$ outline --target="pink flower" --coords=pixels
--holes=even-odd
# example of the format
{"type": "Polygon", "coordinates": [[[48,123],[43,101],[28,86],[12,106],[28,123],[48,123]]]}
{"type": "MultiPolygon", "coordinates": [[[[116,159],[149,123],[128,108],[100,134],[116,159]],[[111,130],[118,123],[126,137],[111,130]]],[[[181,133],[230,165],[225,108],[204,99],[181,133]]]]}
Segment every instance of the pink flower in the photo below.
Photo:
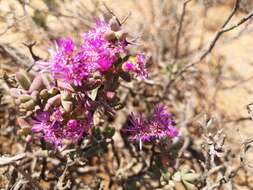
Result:
{"type": "Polygon", "coordinates": [[[89,31],[88,32],[83,34],[83,43],[80,48],[83,56],[84,56],[87,61],[98,66],[99,71],[103,72],[107,71],[118,58],[120,54],[125,52],[126,50],[127,43],[125,40],[121,41],[120,40],[111,42],[106,39],[104,35],[108,31],[110,31],[110,27],[109,24],[103,21],[98,21],[94,27],[89,31]]]}
{"type": "Polygon", "coordinates": [[[122,64],[122,70],[125,72],[130,72],[134,73],[134,74],[142,79],[148,78],[147,77],[147,72],[145,68],[145,59],[144,54],[138,54],[134,57],[130,57],[130,59],[122,64]]]}
{"type": "Polygon", "coordinates": [[[105,32],[111,29],[108,23],[102,21],[98,21],[94,27],[88,32],[83,34],[83,42],[80,47],[76,47],[72,39],[70,38],[61,38],[56,41],[56,50],[52,49],[49,50],[51,54],[51,59],[47,62],[42,61],[38,61],[39,68],[50,71],[55,79],[60,79],[67,83],[72,84],[76,86],[81,86],[84,81],[89,77],[93,76],[95,72],[98,75],[102,74],[110,69],[113,63],[118,60],[120,54],[126,52],[126,48],[127,44],[126,40],[108,41],[104,36],[105,32]]]}
{"type": "Polygon", "coordinates": [[[42,112],[42,111],[35,113],[30,121],[30,123],[33,127],[32,126],[32,131],[39,134],[45,141],[51,143],[56,149],[62,146],[64,142],[64,140],[68,140],[72,142],[72,143],[76,143],[83,139],[85,134],[90,128],[92,120],[90,116],[90,115],[85,116],[84,119],[77,120],[75,119],[71,119],[67,121],[63,120],[59,110],[55,108],[55,111],[51,112],[42,112]]]}
{"type": "Polygon", "coordinates": [[[149,141],[156,139],[167,138],[173,138],[177,136],[177,131],[175,127],[173,126],[173,122],[171,118],[171,115],[166,111],[164,107],[160,105],[156,105],[154,109],[154,111],[152,115],[149,119],[144,119],[143,115],[141,114],[137,115],[131,114],[130,117],[130,122],[125,131],[129,133],[130,137],[128,138],[132,141],[138,141],[142,142],[149,141]]]}

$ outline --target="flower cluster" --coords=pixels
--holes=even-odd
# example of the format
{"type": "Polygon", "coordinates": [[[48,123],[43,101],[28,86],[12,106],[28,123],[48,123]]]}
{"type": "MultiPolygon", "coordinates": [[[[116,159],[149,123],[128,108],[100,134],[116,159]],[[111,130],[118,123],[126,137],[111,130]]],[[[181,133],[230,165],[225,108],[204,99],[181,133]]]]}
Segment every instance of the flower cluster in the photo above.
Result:
{"type": "Polygon", "coordinates": [[[126,60],[126,63],[122,63],[122,68],[112,64],[114,64],[120,58],[127,55],[127,49],[128,43],[126,39],[127,33],[123,30],[119,24],[117,25],[116,21],[109,23],[102,21],[98,21],[92,29],[82,35],[83,41],[78,49],[71,38],[62,38],[56,41],[56,50],[50,48],[51,58],[48,62],[40,61],[37,63],[52,73],[54,77],[72,85],[79,86],[84,85],[87,79],[95,76],[99,79],[110,70],[115,70],[119,73],[120,70],[127,73],[131,71],[141,78],[145,78],[147,75],[145,68],[145,62],[143,54],[137,54],[136,56],[132,56],[131,60],[126,60]]]}
{"type": "Polygon", "coordinates": [[[40,60],[36,62],[37,72],[35,75],[22,70],[16,73],[16,77],[19,87],[11,90],[19,109],[21,116],[18,121],[21,127],[21,133],[25,133],[34,137],[38,137],[53,145],[57,149],[61,147],[65,144],[80,143],[89,132],[93,125],[93,115],[96,110],[102,107],[106,115],[112,116],[115,112],[115,107],[120,104],[120,100],[117,94],[117,90],[120,79],[128,81],[133,77],[137,77],[144,79],[148,76],[145,67],[145,59],[143,54],[137,53],[134,55],[129,55],[127,48],[129,44],[127,41],[127,33],[115,17],[108,22],[102,21],[97,21],[94,27],[82,35],[82,42],[78,47],[71,38],[61,38],[55,41],[56,47],[48,49],[51,56],[48,61],[44,61],[40,60]]]}
{"type": "Polygon", "coordinates": [[[124,130],[129,133],[130,137],[128,138],[132,141],[139,141],[141,145],[142,142],[148,142],[155,139],[169,138],[173,138],[177,136],[177,131],[175,127],[173,126],[173,122],[171,118],[171,115],[166,111],[164,107],[160,105],[156,105],[154,108],[154,111],[151,117],[147,119],[144,118],[142,114],[135,115],[132,113],[129,118],[129,125],[124,130]]]}

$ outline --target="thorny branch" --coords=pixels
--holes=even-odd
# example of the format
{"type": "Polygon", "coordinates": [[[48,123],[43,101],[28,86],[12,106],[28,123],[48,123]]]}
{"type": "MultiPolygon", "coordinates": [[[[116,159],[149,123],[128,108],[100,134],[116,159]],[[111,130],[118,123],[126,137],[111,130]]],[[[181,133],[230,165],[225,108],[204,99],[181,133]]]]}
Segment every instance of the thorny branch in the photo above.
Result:
{"type": "Polygon", "coordinates": [[[181,15],[179,23],[179,25],[176,38],[175,54],[174,58],[175,57],[176,60],[178,57],[179,45],[181,34],[181,32],[182,28],[185,15],[186,9],[187,4],[192,0],[185,0],[183,4],[182,12],[181,15]]]}
{"type": "Polygon", "coordinates": [[[35,55],[34,51],[33,53],[33,48],[36,44],[36,41],[29,43],[23,43],[29,50],[30,53],[34,61],[34,63],[30,66],[27,68],[27,72],[29,72],[33,67],[36,61],[40,60],[41,58],[39,56],[35,55]]]}
{"type": "Polygon", "coordinates": [[[240,0],[236,0],[234,7],[231,13],[225,21],[221,28],[220,29],[216,34],[210,44],[206,50],[202,50],[202,54],[201,52],[200,55],[195,56],[198,57],[192,61],[184,66],[181,70],[176,73],[175,77],[171,80],[167,86],[167,90],[169,89],[172,84],[176,81],[178,77],[182,76],[188,69],[197,64],[201,62],[208,54],[212,52],[213,49],[217,42],[223,34],[232,30],[238,27],[244,23],[249,20],[253,17],[253,10],[245,16],[242,18],[236,23],[228,27],[226,27],[229,22],[231,19],[235,14],[239,7],[239,4],[240,0]]]}
{"type": "Polygon", "coordinates": [[[67,174],[68,169],[70,165],[71,164],[67,163],[65,168],[61,176],[60,176],[56,186],[58,188],[56,189],[63,190],[70,188],[71,183],[70,180],[66,180],[68,181],[65,183],[65,179],[67,174]]]}
{"type": "Polygon", "coordinates": [[[11,164],[15,169],[16,170],[23,175],[26,180],[28,180],[33,187],[34,188],[37,190],[37,189],[39,190],[43,190],[43,189],[36,180],[33,179],[30,175],[20,168],[19,167],[16,163],[11,163],[11,164]]]}
{"type": "MultiPolygon", "coordinates": [[[[226,27],[237,10],[238,8],[239,0],[237,0],[233,10],[215,37],[207,50],[200,56],[199,61],[196,61],[193,65],[197,63],[200,62],[202,56],[204,56],[202,59],[208,55],[212,50],[214,47],[216,43],[223,33],[229,31],[228,29],[232,27],[233,26],[226,28],[226,27]]],[[[69,173],[67,171],[69,168],[69,165],[67,164],[62,175],[61,176],[58,181],[57,184],[58,189],[64,189],[68,188],[69,184],[69,180],[65,183],[67,173],[71,174],[69,169],[69,173]]],[[[175,57],[178,57],[178,48],[180,40],[181,31],[182,31],[184,17],[187,3],[191,1],[192,0],[185,0],[183,7],[183,11],[180,20],[180,25],[178,29],[177,38],[177,46],[176,50],[177,52],[175,57]]],[[[181,148],[179,152],[179,157],[183,155],[184,151],[188,148],[189,143],[189,139],[185,139],[184,144],[181,148]]],[[[218,165],[218,166],[211,169],[208,174],[209,176],[214,173],[221,171],[226,166],[222,165],[218,165]]],[[[222,184],[227,182],[226,178],[222,177],[217,183],[213,185],[211,189],[215,189],[216,187],[220,187],[221,185],[222,184]]],[[[138,174],[134,175],[134,177],[141,178],[139,177],[145,174],[148,173],[145,168],[144,164],[143,167],[138,174]]],[[[32,42],[29,47],[27,46],[34,60],[36,60],[37,59],[35,54],[33,53],[32,48],[33,47],[32,42]]],[[[230,177],[227,179],[231,179],[238,170],[235,170],[228,175],[230,177]]],[[[24,176],[27,180],[33,184],[33,178],[32,178],[28,176],[24,176]]],[[[246,152],[248,148],[248,144],[244,143],[243,146],[246,154],[246,152]]],[[[9,162],[9,164],[11,164],[16,161],[20,159],[17,156],[15,159],[9,162]]],[[[146,84],[152,85],[155,83],[152,81],[146,81],[146,84]]],[[[120,23],[123,24],[127,19],[129,15],[120,23]]],[[[121,161],[117,158],[117,154],[115,154],[116,156],[117,162],[120,163],[121,161]]],[[[48,155],[49,159],[46,161],[52,161],[53,159],[49,156],[48,155]]],[[[213,161],[215,157],[211,157],[209,161],[213,161]]],[[[115,16],[114,12],[108,11],[113,15],[115,16]]],[[[179,159],[178,160],[178,164],[176,164],[176,169],[179,164],[179,159]]],[[[126,171],[121,172],[126,174],[126,171]]],[[[222,144],[223,146],[224,142],[223,140],[222,144]]],[[[243,154],[241,157],[244,158],[243,154]]],[[[112,140],[111,143],[113,143],[114,142],[112,140]]],[[[187,67],[185,71],[188,69],[187,67]]],[[[161,83],[157,83],[158,85],[161,83]]],[[[129,171],[131,167],[129,167],[129,171]]],[[[91,168],[89,168],[90,170],[91,172],[91,168]]],[[[36,184],[35,185],[37,188],[36,184]]]]}

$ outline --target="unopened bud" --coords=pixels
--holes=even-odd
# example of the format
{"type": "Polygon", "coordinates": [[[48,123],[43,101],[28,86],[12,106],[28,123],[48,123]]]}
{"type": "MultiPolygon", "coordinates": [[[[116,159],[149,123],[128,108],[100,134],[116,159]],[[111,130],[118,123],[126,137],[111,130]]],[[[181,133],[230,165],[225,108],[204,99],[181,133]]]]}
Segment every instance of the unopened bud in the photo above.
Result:
{"type": "Polygon", "coordinates": [[[105,130],[105,136],[108,138],[112,138],[115,133],[115,128],[111,127],[106,127],[105,130]]]}
{"type": "Polygon", "coordinates": [[[117,39],[116,36],[115,32],[114,32],[111,30],[107,31],[106,31],[104,35],[104,38],[109,41],[115,41],[117,39]]]}
{"type": "Polygon", "coordinates": [[[101,135],[101,131],[99,127],[92,127],[92,130],[91,131],[93,136],[98,137],[101,135]]]}
{"type": "Polygon", "coordinates": [[[54,87],[49,90],[48,91],[49,94],[53,96],[59,93],[59,90],[56,88],[54,87]]]}
{"type": "Polygon", "coordinates": [[[107,91],[106,94],[106,98],[109,100],[113,100],[115,98],[116,94],[116,93],[111,91],[107,91]]]}
{"type": "Polygon", "coordinates": [[[32,136],[31,135],[27,135],[26,139],[25,137],[26,142],[31,142],[32,140],[32,136]]]}
{"type": "Polygon", "coordinates": [[[49,98],[49,94],[47,89],[42,89],[44,90],[41,90],[39,94],[42,99],[48,99],[49,98]]]}
{"type": "Polygon", "coordinates": [[[48,100],[46,105],[45,106],[44,111],[48,111],[49,108],[53,106],[59,106],[61,103],[61,96],[59,93],[58,95],[54,96],[49,99],[48,100]]]}
{"type": "Polygon", "coordinates": [[[111,18],[109,22],[109,25],[112,31],[116,31],[120,30],[120,25],[117,20],[115,16],[111,18]]]}
{"type": "Polygon", "coordinates": [[[128,32],[125,30],[121,30],[117,32],[116,31],[116,35],[119,40],[122,41],[126,40],[127,35],[128,37],[128,32]]]}

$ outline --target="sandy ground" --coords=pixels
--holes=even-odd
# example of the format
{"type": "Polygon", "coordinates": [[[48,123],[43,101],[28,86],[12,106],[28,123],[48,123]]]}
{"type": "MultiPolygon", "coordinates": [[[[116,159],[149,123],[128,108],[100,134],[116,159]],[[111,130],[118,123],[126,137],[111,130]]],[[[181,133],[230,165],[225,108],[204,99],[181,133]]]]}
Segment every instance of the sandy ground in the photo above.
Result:
{"type": "MultiPolygon", "coordinates": [[[[216,98],[217,106],[213,114],[215,116],[221,113],[225,115],[232,120],[242,117],[249,117],[246,107],[249,103],[253,102],[253,89],[252,85],[253,79],[253,58],[252,54],[253,40],[253,24],[249,24],[247,31],[238,38],[236,38],[237,34],[244,27],[239,27],[238,29],[223,36],[210,56],[206,60],[206,64],[217,57],[223,58],[221,62],[223,69],[223,73],[221,79],[221,88],[218,92],[216,98]]],[[[25,19],[20,21],[23,26],[23,32],[17,31],[14,27],[9,29],[5,34],[0,36],[0,43],[7,43],[19,49],[20,52],[29,55],[27,50],[22,44],[22,43],[31,39],[37,41],[38,45],[35,51],[43,57],[47,56],[45,45],[47,44],[48,38],[45,34],[42,29],[38,29],[30,28],[31,20],[25,19]]],[[[127,26],[133,34],[138,30],[135,26],[135,22],[141,22],[144,18],[152,23],[152,15],[150,15],[150,8],[157,8],[155,5],[150,7],[150,1],[146,0],[141,3],[136,4],[131,0],[108,0],[107,3],[116,13],[121,19],[130,10],[132,14],[127,24],[127,26]],[[139,13],[142,9],[144,14],[139,13]]],[[[219,6],[208,10],[205,26],[205,30],[204,43],[208,43],[214,34],[216,29],[222,24],[225,18],[230,13],[231,8],[227,6],[219,6]]],[[[224,129],[228,135],[234,134],[232,138],[229,138],[232,143],[237,143],[240,137],[236,131],[239,127],[242,135],[246,137],[250,137],[253,136],[252,121],[246,121],[238,123],[232,122],[224,123],[224,129]]],[[[21,18],[23,13],[22,7],[18,6],[15,1],[3,0],[0,3],[0,15],[3,16],[5,11],[6,12],[13,9],[18,18],[21,18]]],[[[49,28],[52,32],[59,31],[59,35],[64,32],[67,33],[60,22],[53,16],[47,18],[49,28]]],[[[189,5],[188,14],[194,15],[197,26],[202,24],[198,17],[200,16],[202,7],[193,3],[189,5]]],[[[211,100],[215,92],[215,86],[211,80],[207,82],[207,99],[211,100]]],[[[198,40],[198,35],[200,32],[196,26],[191,32],[196,35],[192,42],[193,46],[198,40]]],[[[35,6],[43,10],[45,7],[43,3],[34,0],[30,2],[35,6]]],[[[206,66],[199,66],[203,68],[208,75],[207,79],[208,81],[212,71],[206,66]]],[[[0,22],[0,32],[5,30],[8,25],[4,22],[0,22]]],[[[0,59],[0,70],[6,69],[6,65],[4,65],[4,61],[0,59]]],[[[243,14],[238,14],[234,20],[234,22],[240,18],[243,14]]],[[[89,6],[90,1],[83,1],[89,6]]],[[[8,20],[8,15],[3,17],[8,20]]],[[[32,12],[28,7],[28,13],[32,12]]],[[[72,6],[74,6],[75,2],[74,0],[72,6]]]]}

